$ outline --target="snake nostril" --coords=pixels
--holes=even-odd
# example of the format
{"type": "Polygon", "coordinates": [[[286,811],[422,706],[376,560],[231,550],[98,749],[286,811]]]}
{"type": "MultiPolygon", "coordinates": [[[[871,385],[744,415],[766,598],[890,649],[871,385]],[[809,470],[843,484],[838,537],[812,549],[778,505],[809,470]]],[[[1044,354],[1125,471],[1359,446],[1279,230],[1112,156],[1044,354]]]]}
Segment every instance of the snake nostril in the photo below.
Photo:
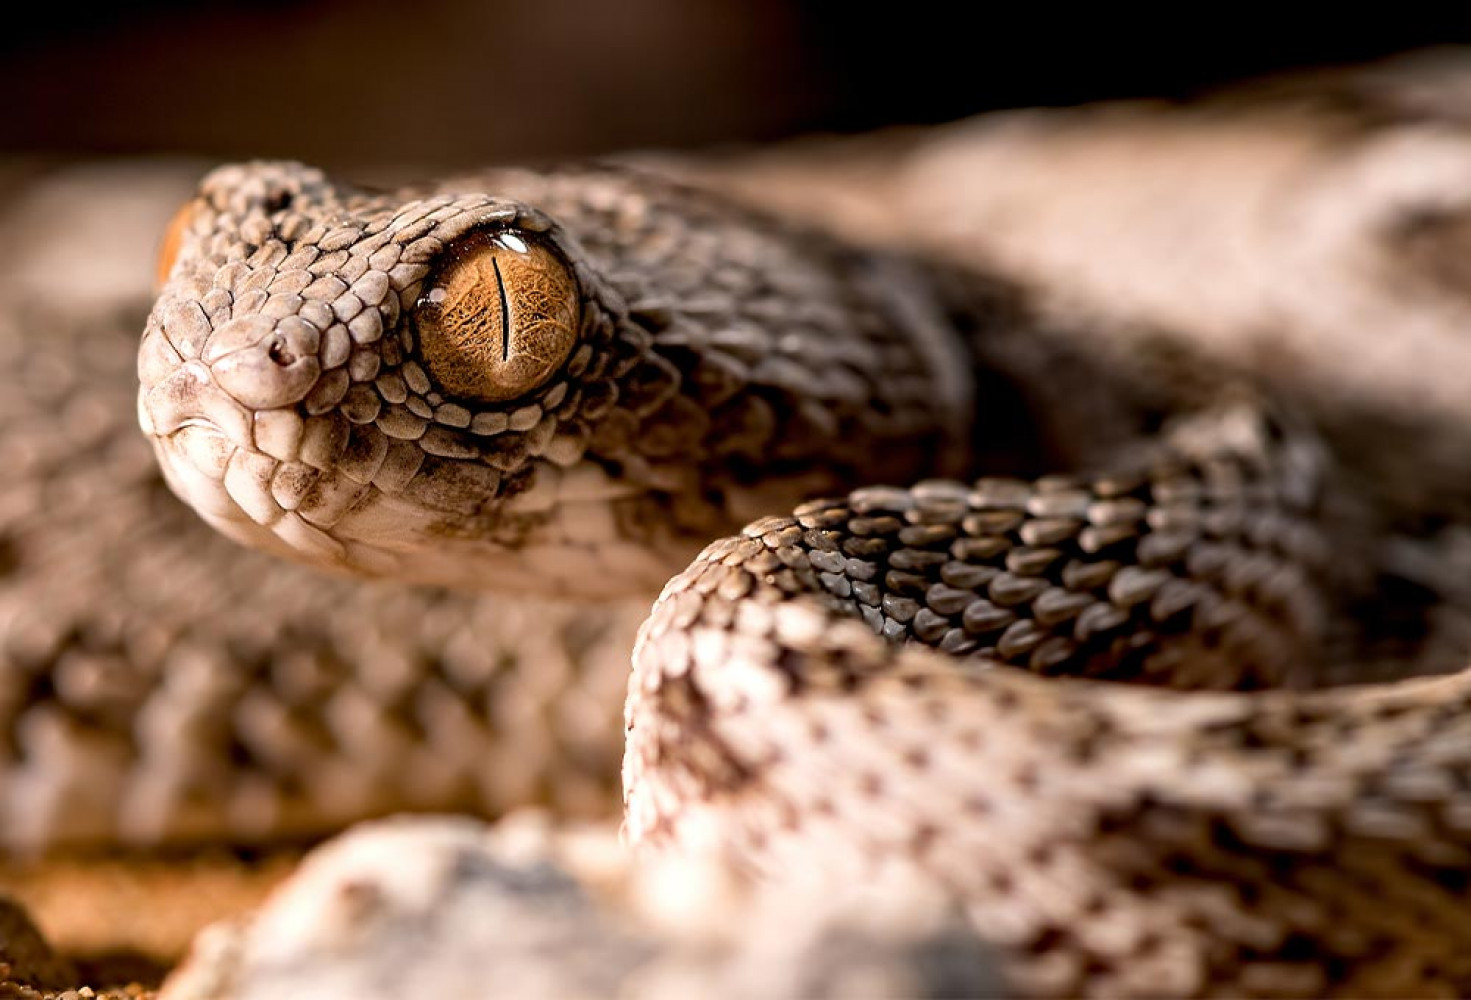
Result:
{"type": "Polygon", "coordinates": [[[270,344],[267,353],[270,360],[278,366],[286,367],[296,362],[297,356],[288,347],[285,339],[277,335],[270,344]]]}
{"type": "Polygon", "coordinates": [[[230,320],[218,327],[211,335],[201,358],[219,386],[245,406],[258,409],[289,405],[299,400],[309,392],[321,371],[316,353],[320,346],[320,333],[314,326],[298,317],[277,320],[257,313],[230,320]]]}

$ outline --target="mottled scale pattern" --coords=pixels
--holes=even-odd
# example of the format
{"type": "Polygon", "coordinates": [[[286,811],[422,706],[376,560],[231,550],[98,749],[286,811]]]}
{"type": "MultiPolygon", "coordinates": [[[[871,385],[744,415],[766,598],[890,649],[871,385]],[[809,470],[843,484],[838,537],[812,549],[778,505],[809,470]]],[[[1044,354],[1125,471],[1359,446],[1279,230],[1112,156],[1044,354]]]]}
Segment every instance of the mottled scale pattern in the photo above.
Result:
{"type": "Polygon", "coordinates": [[[1050,476],[1031,483],[1007,479],[926,482],[907,490],[863,488],[842,501],[805,503],[790,520],[759,521],[746,531],[779,554],[788,546],[806,547],[808,576],[800,582],[887,638],[917,641],[953,656],[1026,668],[1034,672],[1154,683],[1182,689],[1308,686],[1315,680],[1300,673],[1310,667],[1326,618],[1315,576],[1323,571],[1329,554],[1311,519],[1319,483],[1310,447],[1282,459],[1225,453],[1196,462],[1171,454],[1172,462],[1099,477],[1050,476]]]}

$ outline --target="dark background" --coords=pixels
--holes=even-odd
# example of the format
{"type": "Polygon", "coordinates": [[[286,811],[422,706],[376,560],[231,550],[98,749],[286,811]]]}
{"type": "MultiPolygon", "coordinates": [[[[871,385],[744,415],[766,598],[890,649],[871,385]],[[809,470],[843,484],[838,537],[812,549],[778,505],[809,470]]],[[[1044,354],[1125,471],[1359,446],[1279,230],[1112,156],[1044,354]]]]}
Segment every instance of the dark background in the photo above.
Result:
{"type": "Polygon", "coordinates": [[[869,4],[786,0],[156,0],[94,7],[40,0],[0,36],[0,94],[7,95],[0,152],[62,154],[183,152],[214,157],[295,156],[327,165],[473,162],[586,154],[621,148],[765,140],[813,130],[852,131],[890,124],[940,121],[990,109],[1132,97],[1181,97],[1243,77],[1376,58],[1468,37],[1459,24],[1413,23],[1377,4],[1357,22],[1339,7],[1315,20],[1285,6],[1260,14],[1232,5],[1189,5],[1149,19],[1098,4],[1086,15],[1059,5],[1010,6],[919,2],[869,4]]]}

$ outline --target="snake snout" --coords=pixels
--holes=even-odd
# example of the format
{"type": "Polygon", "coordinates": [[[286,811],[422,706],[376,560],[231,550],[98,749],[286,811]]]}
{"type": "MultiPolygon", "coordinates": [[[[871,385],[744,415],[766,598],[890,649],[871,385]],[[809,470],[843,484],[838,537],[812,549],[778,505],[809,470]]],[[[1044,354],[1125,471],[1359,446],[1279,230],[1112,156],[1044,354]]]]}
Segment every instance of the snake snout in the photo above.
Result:
{"type": "Polygon", "coordinates": [[[317,355],[321,334],[312,324],[298,317],[288,317],[279,321],[260,315],[250,315],[226,322],[216,329],[205,345],[202,359],[209,367],[218,385],[245,406],[258,410],[279,408],[296,404],[308,394],[321,375],[321,366],[317,355]]]}

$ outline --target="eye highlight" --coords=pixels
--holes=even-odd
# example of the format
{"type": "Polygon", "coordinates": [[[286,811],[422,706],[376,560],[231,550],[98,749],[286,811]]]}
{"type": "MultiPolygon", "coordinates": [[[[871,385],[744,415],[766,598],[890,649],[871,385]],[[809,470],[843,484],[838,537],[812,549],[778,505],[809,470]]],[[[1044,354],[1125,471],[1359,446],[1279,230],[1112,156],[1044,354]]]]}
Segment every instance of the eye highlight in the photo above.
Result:
{"type": "Polygon", "coordinates": [[[492,402],[514,399],[544,384],[563,364],[576,344],[579,317],[577,285],[566,263],[551,250],[512,231],[471,236],[431,278],[414,309],[421,359],[433,379],[449,394],[492,402]]]}

